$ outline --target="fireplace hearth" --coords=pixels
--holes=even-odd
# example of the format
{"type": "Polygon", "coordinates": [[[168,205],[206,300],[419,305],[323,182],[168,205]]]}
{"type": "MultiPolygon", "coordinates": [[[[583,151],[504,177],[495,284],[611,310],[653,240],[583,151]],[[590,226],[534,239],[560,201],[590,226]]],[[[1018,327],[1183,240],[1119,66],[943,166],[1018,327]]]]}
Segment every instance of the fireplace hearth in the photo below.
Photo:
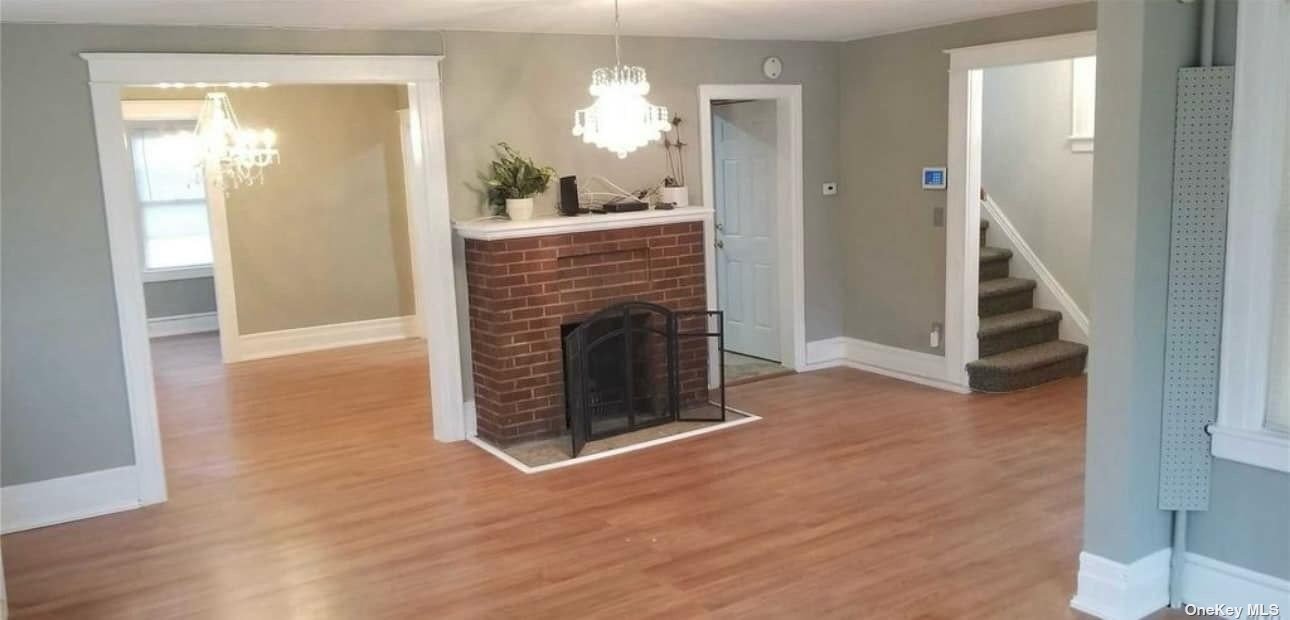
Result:
{"type": "Polygon", "coordinates": [[[682,390],[682,359],[704,358],[709,339],[715,339],[718,352],[724,351],[721,311],[675,311],[650,302],[626,302],[610,306],[581,321],[562,325],[566,419],[571,440],[571,456],[577,457],[587,442],[675,421],[724,421],[726,417],[724,377],[719,375],[716,391],[717,404],[711,403],[708,388],[682,390]]]}

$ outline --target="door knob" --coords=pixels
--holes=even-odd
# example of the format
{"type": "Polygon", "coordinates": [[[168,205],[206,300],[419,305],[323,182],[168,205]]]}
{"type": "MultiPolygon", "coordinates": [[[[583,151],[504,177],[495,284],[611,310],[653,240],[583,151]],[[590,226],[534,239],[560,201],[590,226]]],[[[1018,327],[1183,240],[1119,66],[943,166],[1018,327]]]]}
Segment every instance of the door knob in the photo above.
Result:
{"type": "Polygon", "coordinates": [[[719,231],[724,231],[724,227],[721,223],[717,223],[715,224],[714,225],[716,230],[719,231]]]}
{"type": "Polygon", "coordinates": [[[725,248],[724,247],[724,242],[721,240],[716,240],[714,245],[719,249],[725,248]]]}

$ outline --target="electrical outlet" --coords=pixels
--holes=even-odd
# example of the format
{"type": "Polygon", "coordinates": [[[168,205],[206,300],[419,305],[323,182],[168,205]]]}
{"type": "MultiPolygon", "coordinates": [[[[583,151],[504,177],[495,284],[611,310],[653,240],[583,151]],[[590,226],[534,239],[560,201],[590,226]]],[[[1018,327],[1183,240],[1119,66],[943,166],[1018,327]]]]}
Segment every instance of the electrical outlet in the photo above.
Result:
{"type": "Polygon", "coordinates": [[[938,322],[934,322],[930,333],[929,344],[931,349],[940,349],[941,337],[942,325],[938,322]]]}
{"type": "Polygon", "coordinates": [[[829,196],[836,195],[838,191],[838,184],[834,182],[823,183],[823,195],[829,196]]]}

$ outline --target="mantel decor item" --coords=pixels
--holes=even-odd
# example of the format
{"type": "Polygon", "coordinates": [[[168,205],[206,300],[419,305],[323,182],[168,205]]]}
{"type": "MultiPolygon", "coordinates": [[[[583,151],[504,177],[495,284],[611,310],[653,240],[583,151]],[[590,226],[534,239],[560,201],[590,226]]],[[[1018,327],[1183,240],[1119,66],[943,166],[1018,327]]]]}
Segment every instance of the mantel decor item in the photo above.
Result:
{"type": "Polygon", "coordinates": [[[532,218],[533,208],[533,197],[546,191],[556,174],[553,168],[536,164],[532,159],[524,157],[508,144],[503,142],[494,146],[500,157],[490,164],[485,180],[489,204],[493,207],[495,215],[506,215],[513,220],[527,220],[532,218]]]}
{"type": "Polygon", "coordinates": [[[659,193],[661,203],[670,204],[675,207],[688,207],[688,191],[685,178],[685,164],[683,150],[688,144],[681,140],[679,128],[682,122],[681,117],[675,116],[670,120],[671,135],[665,135],[663,142],[667,157],[668,175],[665,179],[659,193]]]}
{"type": "Polygon", "coordinates": [[[619,35],[619,11],[618,0],[614,0],[615,29],[614,34],[615,66],[594,69],[589,93],[597,99],[590,107],[575,111],[572,135],[582,137],[583,141],[614,152],[620,158],[658,138],[660,133],[668,129],[668,108],[652,105],[645,97],[651,89],[643,67],[622,65],[619,35]]]}

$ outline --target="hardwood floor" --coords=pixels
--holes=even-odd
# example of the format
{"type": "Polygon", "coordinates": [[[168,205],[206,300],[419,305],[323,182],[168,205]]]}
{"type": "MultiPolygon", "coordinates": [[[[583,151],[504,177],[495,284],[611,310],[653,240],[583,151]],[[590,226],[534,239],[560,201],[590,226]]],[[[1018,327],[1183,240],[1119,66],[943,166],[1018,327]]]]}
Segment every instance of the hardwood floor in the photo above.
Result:
{"type": "Polygon", "coordinates": [[[956,395],[845,368],[770,379],[730,389],[731,404],[765,417],[760,422],[590,464],[527,477],[469,443],[439,444],[430,439],[424,345],[407,341],[222,366],[212,336],[171,338],[153,343],[171,501],[161,506],[6,536],[2,543],[14,618],[618,618],[1068,618],[1081,536],[1084,380],[1077,378],[1010,395],[956,395]]]}

